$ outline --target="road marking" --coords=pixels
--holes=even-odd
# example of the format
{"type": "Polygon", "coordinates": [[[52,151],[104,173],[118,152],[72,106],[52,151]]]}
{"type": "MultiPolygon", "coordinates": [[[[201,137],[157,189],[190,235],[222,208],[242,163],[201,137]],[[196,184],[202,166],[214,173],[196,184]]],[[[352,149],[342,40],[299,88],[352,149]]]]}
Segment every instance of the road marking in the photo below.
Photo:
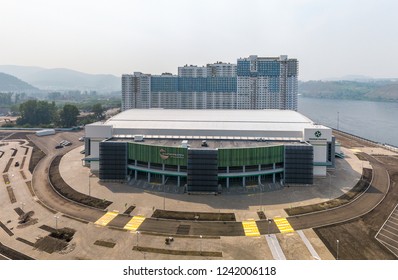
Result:
{"type": "Polygon", "coordinates": [[[134,216],[124,227],[125,230],[136,231],[139,227],[144,221],[146,218],[143,216],[134,216]]]}
{"type": "Polygon", "coordinates": [[[269,234],[271,235],[266,235],[266,240],[271,251],[272,255],[275,260],[286,260],[286,258],[278,241],[275,234],[269,234]]]}
{"type": "Polygon", "coordinates": [[[242,225],[246,236],[254,237],[256,236],[260,236],[260,232],[259,231],[256,223],[254,219],[250,219],[248,220],[242,221],[242,225]]]}
{"type": "Polygon", "coordinates": [[[115,211],[110,211],[108,212],[95,222],[94,224],[98,225],[105,226],[110,222],[117,216],[119,212],[114,210],[115,211]]]}
{"type": "Polygon", "coordinates": [[[312,245],[307,238],[302,230],[298,230],[297,232],[303,241],[309,251],[314,259],[319,260],[321,260],[320,256],[318,254],[315,250],[312,245]]]}
{"type": "Polygon", "coordinates": [[[288,222],[286,218],[282,218],[276,217],[275,216],[274,221],[278,228],[281,233],[287,233],[294,232],[294,230],[291,226],[289,222],[288,222]]]}
{"type": "Polygon", "coordinates": [[[357,149],[350,149],[354,154],[357,153],[361,153],[361,150],[357,149]]]}

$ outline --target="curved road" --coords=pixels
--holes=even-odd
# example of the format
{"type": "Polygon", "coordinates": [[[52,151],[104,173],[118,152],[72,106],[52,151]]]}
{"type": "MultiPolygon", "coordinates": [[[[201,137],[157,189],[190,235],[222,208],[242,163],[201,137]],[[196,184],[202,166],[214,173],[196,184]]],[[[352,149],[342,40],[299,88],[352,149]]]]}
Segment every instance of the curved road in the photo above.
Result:
{"type": "MultiPolygon", "coordinates": [[[[373,169],[373,179],[370,187],[362,195],[352,202],[340,207],[320,212],[310,213],[305,215],[290,217],[286,218],[295,230],[318,227],[346,221],[356,218],[365,214],[372,210],[384,199],[389,187],[389,177],[387,172],[383,165],[371,156],[364,154],[372,165],[373,169]]],[[[104,215],[104,211],[87,207],[70,201],[62,197],[57,193],[53,189],[49,183],[48,176],[48,168],[51,161],[56,154],[60,154],[60,151],[50,151],[42,144],[35,141],[36,145],[43,149],[48,151],[47,156],[42,159],[36,167],[33,176],[33,187],[36,195],[44,204],[53,209],[64,214],[83,220],[90,222],[94,222],[104,215]]],[[[191,221],[167,220],[148,218],[141,225],[139,230],[143,232],[149,232],[174,235],[178,234],[179,226],[184,225],[185,230],[184,234],[190,235],[217,236],[240,236],[245,235],[241,222],[213,222],[191,221]]],[[[260,234],[274,233],[278,233],[279,231],[273,221],[269,226],[266,220],[256,221],[260,234]]],[[[131,217],[127,215],[119,215],[107,225],[111,227],[122,228],[127,224],[131,217]]],[[[68,151],[75,147],[73,146],[62,152],[68,151]]]]}

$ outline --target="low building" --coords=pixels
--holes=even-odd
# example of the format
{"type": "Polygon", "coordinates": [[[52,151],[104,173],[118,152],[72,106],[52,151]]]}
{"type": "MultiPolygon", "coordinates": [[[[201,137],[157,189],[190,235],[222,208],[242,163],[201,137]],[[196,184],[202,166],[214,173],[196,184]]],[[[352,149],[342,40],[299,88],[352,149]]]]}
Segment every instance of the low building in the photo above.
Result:
{"type": "Polygon", "coordinates": [[[269,183],[290,184],[313,184],[313,176],[326,176],[327,168],[334,166],[334,145],[335,141],[330,128],[315,123],[296,111],[280,110],[176,110],[150,109],[133,109],[122,112],[103,123],[93,123],[85,127],[86,162],[90,163],[91,170],[98,171],[100,180],[143,180],[160,184],[171,184],[179,186],[186,186],[188,191],[215,191],[222,187],[262,185],[269,183]]]}

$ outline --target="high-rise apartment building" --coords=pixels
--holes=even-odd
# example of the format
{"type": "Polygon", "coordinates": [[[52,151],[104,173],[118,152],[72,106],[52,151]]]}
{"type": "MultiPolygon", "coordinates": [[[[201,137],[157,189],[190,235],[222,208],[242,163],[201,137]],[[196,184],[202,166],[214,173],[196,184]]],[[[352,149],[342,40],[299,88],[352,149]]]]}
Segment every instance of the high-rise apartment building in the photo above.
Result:
{"type": "Polygon", "coordinates": [[[298,61],[283,55],[279,57],[260,57],[254,56],[238,59],[237,64],[218,62],[201,67],[190,65],[186,65],[178,68],[178,76],[167,73],[160,75],[153,75],[136,72],[122,76],[122,111],[134,108],[195,109],[280,109],[297,110],[298,70],[298,61]]]}

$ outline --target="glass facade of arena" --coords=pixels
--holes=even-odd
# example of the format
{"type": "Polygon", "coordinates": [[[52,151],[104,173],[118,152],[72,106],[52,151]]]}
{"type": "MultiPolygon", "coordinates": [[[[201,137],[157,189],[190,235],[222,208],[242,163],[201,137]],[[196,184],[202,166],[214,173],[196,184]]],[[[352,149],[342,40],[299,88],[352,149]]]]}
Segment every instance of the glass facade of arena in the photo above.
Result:
{"type": "Polygon", "coordinates": [[[200,149],[196,150],[178,147],[158,146],[131,142],[127,144],[128,146],[128,170],[130,178],[137,180],[144,180],[149,183],[178,185],[178,187],[183,186],[187,183],[187,190],[194,191],[205,191],[204,186],[197,186],[192,189],[195,184],[189,184],[196,180],[201,181],[206,181],[210,179],[206,177],[209,174],[216,174],[217,185],[214,184],[215,180],[211,179],[212,183],[210,189],[215,192],[215,186],[228,188],[234,186],[238,186],[245,187],[251,185],[261,185],[278,182],[283,177],[284,169],[284,145],[262,147],[246,148],[200,149]],[[199,151],[206,151],[211,155],[211,164],[205,161],[209,155],[202,155],[199,151]],[[213,167],[211,173],[207,168],[213,167]],[[203,180],[197,179],[201,176],[203,180]]]}
{"type": "Polygon", "coordinates": [[[99,178],[102,180],[119,180],[124,181],[127,177],[127,143],[123,142],[105,142],[107,141],[99,143],[99,178]]]}
{"type": "Polygon", "coordinates": [[[294,146],[287,145],[285,148],[285,160],[284,164],[285,174],[284,180],[286,184],[313,184],[313,147],[309,145],[294,146]]]}

